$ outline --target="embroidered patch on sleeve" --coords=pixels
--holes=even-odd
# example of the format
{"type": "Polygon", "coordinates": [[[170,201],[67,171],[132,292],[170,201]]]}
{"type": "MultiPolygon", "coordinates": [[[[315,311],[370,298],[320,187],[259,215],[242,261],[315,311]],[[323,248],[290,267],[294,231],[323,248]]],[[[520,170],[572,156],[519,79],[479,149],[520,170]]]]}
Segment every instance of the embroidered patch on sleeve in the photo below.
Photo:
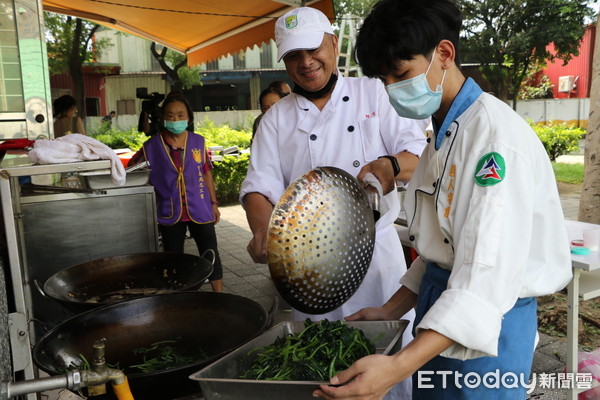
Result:
{"type": "Polygon", "coordinates": [[[490,186],[499,183],[504,179],[506,172],[506,167],[504,159],[498,152],[492,152],[483,156],[478,162],[475,174],[475,180],[478,185],[483,186],[490,186]]]}

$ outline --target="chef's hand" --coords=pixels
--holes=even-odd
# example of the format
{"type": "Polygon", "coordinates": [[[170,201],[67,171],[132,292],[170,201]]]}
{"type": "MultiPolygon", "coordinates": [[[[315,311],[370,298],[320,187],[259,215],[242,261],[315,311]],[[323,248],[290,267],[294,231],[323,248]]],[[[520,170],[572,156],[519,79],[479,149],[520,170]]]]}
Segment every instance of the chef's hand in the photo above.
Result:
{"type": "Polygon", "coordinates": [[[346,370],[339,373],[330,380],[331,385],[336,385],[345,384],[337,387],[322,384],[321,387],[313,392],[313,397],[321,397],[327,399],[344,399],[377,400],[382,399],[385,395],[398,381],[398,376],[396,370],[396,364],[393,357],[381,355],[370,355],[357,361],[346,370]]]}
{"type": "Polygon", "coordinates": [[[250,255],[255,263],[267,263],[267,231],[257,231],[252,238],[247,246],[247,250],[250,255]]]}
{"type": "Polygon", "coordinates": [[[362,168],[357,176],[358,181],[364,186],[363,178],[366,174],[370,172],[378,179],[381,184],[384,195],[390,193],[395,187],[395,178],[393,174],[393,168],[389,160],[385,158],[381,158],[373,161],[369,163],[362,168]]]}

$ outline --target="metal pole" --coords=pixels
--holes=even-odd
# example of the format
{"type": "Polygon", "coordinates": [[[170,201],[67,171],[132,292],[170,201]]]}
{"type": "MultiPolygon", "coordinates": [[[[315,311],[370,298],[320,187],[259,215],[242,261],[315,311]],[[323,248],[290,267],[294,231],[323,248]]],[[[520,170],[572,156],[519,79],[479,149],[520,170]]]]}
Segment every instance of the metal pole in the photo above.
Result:
{"type": "Polygon", "coordinates": [[[3,400],[22,395],[32,393],[39,393],[44,391],[64,388],[78,390],[81,386],[81,376],[79,371],[70,371],[65,374],[52,377],[42,378],[26,381],[2,383],[2,386],[0,390],[0,400],[3,400]]]}

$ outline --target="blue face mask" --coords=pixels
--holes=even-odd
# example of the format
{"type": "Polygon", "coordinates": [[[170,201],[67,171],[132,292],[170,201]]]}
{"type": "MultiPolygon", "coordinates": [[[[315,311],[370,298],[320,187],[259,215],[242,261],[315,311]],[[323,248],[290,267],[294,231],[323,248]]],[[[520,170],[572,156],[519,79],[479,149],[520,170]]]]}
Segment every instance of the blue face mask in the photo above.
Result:
{"type": "Polygon", "coordinates": [[[184,132],[186,129],[188,125],[188,120],[179,120],[177,121],[165,121],[165,128],[174,134],[178,135],[184,132]]]}
{"type": "Polygon", "coordinates": [[[426,76],[432,64],[435,54],[432,59],[426,72],[413,78],[385,86],[388,94],[390,102],[393,107],[400,116],[412,119],[424,119],[430,117],[439,109],[441,102],[443,90],[442,86],[445,78],[446,70],[444,70],[441,84],[437,85],[435,92],[431,90],[428,82],[426,76]]]}

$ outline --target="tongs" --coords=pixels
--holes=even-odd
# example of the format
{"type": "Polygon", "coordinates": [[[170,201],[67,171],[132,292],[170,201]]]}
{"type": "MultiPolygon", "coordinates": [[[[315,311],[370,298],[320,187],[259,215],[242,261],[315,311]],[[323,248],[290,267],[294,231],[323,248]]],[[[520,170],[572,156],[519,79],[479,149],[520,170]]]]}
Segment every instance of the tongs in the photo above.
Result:
{"type": "Polygon", "coordinates": [[[142,162],[127,168],[125,170],[126,173],[130,173],[149,166],[149,162],[148,161],[144,161],[142,162]]]}
{"type": "Polygon", "coordinates": [[[367,195],[367,199],[369,204],[373,210],[374,220],[376,222],[378,221],[381,215],[380,208],[380,196],[378,190],[373,186],[369,184],[365,188],[366,193],[367,195]]]}

